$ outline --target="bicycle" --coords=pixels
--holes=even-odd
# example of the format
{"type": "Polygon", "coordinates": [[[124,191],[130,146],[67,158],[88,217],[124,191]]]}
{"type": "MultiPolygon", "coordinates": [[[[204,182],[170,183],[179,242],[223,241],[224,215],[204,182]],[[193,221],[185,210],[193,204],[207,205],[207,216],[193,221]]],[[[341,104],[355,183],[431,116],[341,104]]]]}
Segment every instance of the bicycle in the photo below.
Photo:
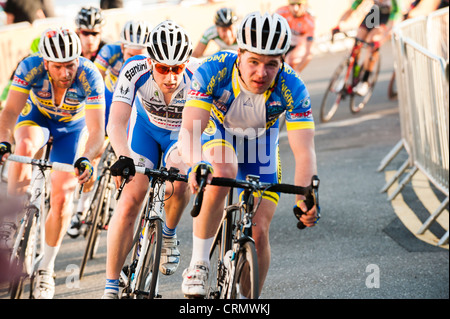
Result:
{"type": "MultiPolygon", "coordinates": [[[[213,178],[211,185],[230,187],[227,202],[219,228],[216,233],[210,252],[210,266],[205,299],[239,299],[241,295],[251,299],[257,299],[259,295],[258,265],[255,244],[252,235],[253,218],[261,202],[255,203],[254,193],[258,191],[260,200],[264,192],[268,190],[275,192],[294,194],[301,194],[306,196],[307,209],[311,209],[314,205],[318,206],[318,193],[319,179],[313,175],[311,186],[303,187],[286,184],[268,183],[260,182],[259,176],[247,175],[246,181],[226,178],[213,178]],[[242,199],[238,202],[233,203],[233,188],[244,188],[242,199]]],[[[193,217],[197,216],[201,206],[202,196],[196,196],[191,213],[193,217]]],[[[305,226],[299,221],[297,227],[302,230],[305,226]]],[[[303,212],[295,211],[296,216],[298,219],[303,212]]],[[[199,194],[201,194],[204,183],[199,186],[199,194]]]]}
{"type": "MultiPolygon", "coordinates": [[[[350,111],[355,114],[361,111],[371,98],[380,70],[381,62],[381,58],[379,57],[369,79],[369,88],[368,92],[365,96],[361,96],[354,92],[356,85],[360,82],[365,71],[364,66],[364,55],[360,53],[363,48],[373,47],[374,43],[369,43],[355,38],[355,43],[349,54],[339,65],[334,72],[324,96],[322,102],[320,110],[320,116],[321,122],[329,122],[338,109],[340,102],[348,97],[350,98],[350,111]]],[[[349,37],[345,32],[341,32],[347,37],[349,37]]],[[[370,54],[370,52],[365,53],[370,54]]]]}
{"type": "Polygon", "coordinates": [[[115,162],[116,158],[115,154],[110,143],[108,145],[101,158],[98,166],[101,171],[96,180],[94,188],[93,195],[90,206],[82,222],[82,228],[84,225],[84,231],[82,232],[87,241],[84,253],[80,266],[79,275],[79,280],[83,277],[85,268],[87,261],[94,258],[98,247],[99,241],[98,239],[101,232],[107,230],[114,208],[114,198],[113,196],[115,189],[113,178],[110,169],[111,165],[115,162]]]}
{"type": "Polygon", "coordinates": [[[42,159],[37,159],[11,154],[7,160],[33,165],[34,167],[30,186],[29,203],[25,209],[25,213],[20,223],[14,243],[10,259],[10,270],[15,270],[10,273],[20,273],[11,279],[9,290],[11,299],[19,299],[22,295],[26,278],[30,278],[30,298],[32,298],[34,278],[37,272],[37,267],[43,256],[43,251],[45,240],[45,222],[49,208],[49,189],[47,184],[49,183],[49,170],[55,170],[69,172],[74,172],[74,168],[72,165],[49,161],[48,157],[50,145],[48,143],[45,157],[42,159]]]}
{"type": "MultiPolygon", "coordinates": [[[[180,174],[178,169],[172,167],[169,169],[163,167],[157,170],[136,166],[136,173],[144,174],[149,177],[150,183],[139,217],[137,226],[135,229],[130,264],[123,267],[120,276],[120,285],[122,288],[121,299],[141,299],[145,298],[152,299],[162,297],[158,293],[158,278],[162,244],[162,227],[164,210],[165,182],[167,181],[171,182],[180,181],[187,182],[187,176],[180,174]]],[[[118,199],[125,184],[126,177],[116,192],[116,199],[118,199]]],[[[124,177],[129,173],[125,172],[124,177]]]]}

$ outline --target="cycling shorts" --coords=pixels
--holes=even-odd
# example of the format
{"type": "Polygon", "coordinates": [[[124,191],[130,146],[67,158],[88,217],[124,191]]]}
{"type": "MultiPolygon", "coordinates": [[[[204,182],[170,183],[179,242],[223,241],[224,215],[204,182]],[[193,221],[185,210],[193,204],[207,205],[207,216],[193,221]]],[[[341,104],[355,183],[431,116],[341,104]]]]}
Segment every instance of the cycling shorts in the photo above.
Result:
{"type": "Polygon", "coordinates": [[[69,164],[74,164],[75,160],[81,155],[81,151],[84,147],[88,135],[84,117],[76,121],[64,122],[53,120],[41,113],[36,105],[32,103],[31,99],[29,98],[24,109],[19,117],[16,125],[16,129],[28,126],[36,126],[41,128],[44,136],[41,147],[44,147],[51,135],[54,138],[49,160],[53,162],[57,162],[69,164]]]}
{"type": "Polygon", "coordinates": [[[128,137],[128,142],[132,151],[131,158],[133,158],[135,165],[145,167],[151,169],[157,168],[162,159],[162,166],[165,166],[168,157],[171,152],[177,148],[178,131],[165,130],[158,127],[138,116],[134,107],[130,119],[128,137]],[[161,158],[161,154],[165,154],[163,158],[161,158]]]}
{"type": "MultiPolygon", "coordinates": [[[[207,127],[202,135],[202,146],[204,151],[216,146],[222,146],[222,149],[228,148],[234,151],[238,161],[238,172],[236,178],[241,180],[245,180],[248,174],[260,176],[260,181],[270,183],[277,183],[281,182],[281,164],[279,154],[279,134],[278,121],[260,137],[253,139],[248,139],[244,137],[238,137],[227,132],[223,125],[217,120],[211,116],[207,127]]],[[[271,201],[277,204],[279,199],[280,193],[266,191],[262,197],[271,201]]],[[[238,194],[242,193],[244,189],[238,189],[238,194]]]]}

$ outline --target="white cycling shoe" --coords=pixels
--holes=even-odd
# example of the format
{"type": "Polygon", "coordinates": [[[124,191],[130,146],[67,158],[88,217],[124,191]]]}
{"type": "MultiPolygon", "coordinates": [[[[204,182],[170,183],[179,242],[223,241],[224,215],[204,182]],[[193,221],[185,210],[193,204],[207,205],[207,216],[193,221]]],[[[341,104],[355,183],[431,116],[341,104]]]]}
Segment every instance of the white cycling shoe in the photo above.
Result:
{"type": "Polygon", "coordinates": [[[179,242],[176,235],[174,237],[170,238],[163,237],[162,241],[161,256],[160,265],[159,269],[162,274],[167,275],[172,275],[177,269],[179,265],[180,259],[180,253],[178,249],[179,242]]]}
{"type": "Polygon", "coordinates": [[[206,282],[208,278],[209,268],[207,262],[199,261],[192,266],[184,270],[183,274],[182,291],[186,298],[200,298],[206,296],[206,282]]]}
{"type": "Polygon", "coordinates": [[[55,276],[54,272],[46,270],[38,270],[36,277],[36,282],[33,294],[34,299],[53,299],[55,291],[55,276]]]}

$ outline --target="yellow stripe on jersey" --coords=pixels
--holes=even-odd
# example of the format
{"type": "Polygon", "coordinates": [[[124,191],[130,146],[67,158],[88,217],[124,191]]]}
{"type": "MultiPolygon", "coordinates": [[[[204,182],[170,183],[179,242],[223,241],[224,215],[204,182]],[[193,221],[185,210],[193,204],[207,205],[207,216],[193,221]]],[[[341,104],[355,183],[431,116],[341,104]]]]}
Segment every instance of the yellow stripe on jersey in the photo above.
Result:
{"type": "Polygon", "coordinates": [[[310,129],[314,129],[315,127],[315,126],[314,122],[309,122],[309,121],[307,122],[286,122],[286,127],[288,131],[293,130],[310,129]]]}
{"type": "Polygon", "coordinates": [[[209,112],[211,111],[212,104],[210,103],[198,100],[188,100],[185,105],[184,107],[194,107],[203,109],[209,112]]]}
{"type": "Polygon", "coordinates": [[[10,90],[12,90],[24,93],[29,94],[30,90],[28,89],[26,89],[12,85],[10,86],[10,90]]]}

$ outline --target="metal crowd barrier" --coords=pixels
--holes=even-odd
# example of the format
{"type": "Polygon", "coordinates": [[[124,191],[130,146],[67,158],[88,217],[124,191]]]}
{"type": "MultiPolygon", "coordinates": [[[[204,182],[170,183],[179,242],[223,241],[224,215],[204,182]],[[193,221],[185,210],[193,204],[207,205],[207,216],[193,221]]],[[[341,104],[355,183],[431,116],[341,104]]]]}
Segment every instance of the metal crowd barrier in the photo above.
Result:
{"type": "MultiPolygon", "coordinates": [[[[409,157],[380,191],[385,192],[399,179],[398,186],[388,199],[393,200],[411,180],[415,173],[420,170],[436,188],[440,190],[446,197],[439,207],[420,228],[417,234],[423,234],[449,204],[449,84],[447,75],[448,69],[449,41],[448,33],[449,21],[449,9],[445,8],[434,12],[426,17],[420,17],[404,21],[394,28],[392,39],[395,62],[395,67],[399,104],[399,111],[401,130],[401,139],[381,162],[378,171],[382,171],[404,147],[409,157]]],[[[438,245],[448,243],[449,231],[439,241],[438,245]]]]}

